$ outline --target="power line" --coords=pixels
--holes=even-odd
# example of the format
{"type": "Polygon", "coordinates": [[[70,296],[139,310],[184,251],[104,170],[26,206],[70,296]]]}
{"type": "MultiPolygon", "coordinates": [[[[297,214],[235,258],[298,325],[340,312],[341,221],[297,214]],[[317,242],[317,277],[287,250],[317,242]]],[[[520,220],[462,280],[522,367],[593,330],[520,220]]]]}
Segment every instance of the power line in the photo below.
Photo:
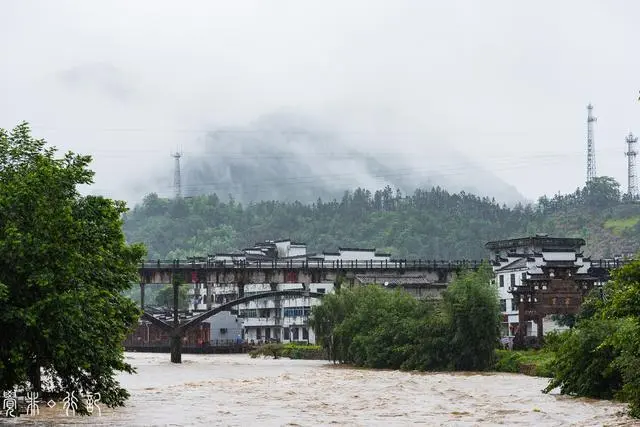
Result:
{"type": "MultiPolygon", "coordinates": [[[[388,172],[366,173],[368,172],[358,173],[324,174],[313,176],[304,176],[274,179],[263,179],[256,183],[241,186],[232,182],[216,181],[195,183],[186,185],[184,190],[190,193],[212,193],[218,190],[225,190],[234,189],[234,194],[246,194],[252,190],[257,190],[267,187],[274,187],[297,186],[319,184],[323,186],[334,183],[338,184],[348,180],[347,178],[355,178],[359,177],[372,180],[384,185],[390,179],[415,175],[419,171],[429,172],[431,169],[406,168],[388,172]]],[[[430,173],[423,179],[432,180],[450,176],[469,175],[469,168],[459,166],[445,170],[441,170],[436,173],[430,173]]],[[[492,164],[492,170],[497,171],[502,170],[523,169],[531,165],[527,159],[523,159],[519,162],[508,162],[504,165],[492,164]]],[[[562,163],[562,159],[557,159],[555,163],[562,163]]]]}

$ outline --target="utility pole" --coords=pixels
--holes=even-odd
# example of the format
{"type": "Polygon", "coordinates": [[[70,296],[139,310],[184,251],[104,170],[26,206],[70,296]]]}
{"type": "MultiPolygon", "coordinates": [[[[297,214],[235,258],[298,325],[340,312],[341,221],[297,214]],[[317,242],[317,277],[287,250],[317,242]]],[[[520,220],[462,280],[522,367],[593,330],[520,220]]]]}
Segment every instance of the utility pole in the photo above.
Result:
{"type": "Polygon", "coordinates": [[[176,199],[180,198],[182,197],[181,186],[181,177],[180,158],[184,155],[180,152],[176,151],[176,152],[170,155],[175,158],[174,173],[174,194],[176,199]]]}
{"type": "Polygon", "coordinates": [[[593,127],[593,123],[597,121],[596,117],[594,117],[592,113],[593,107],[590,103],[587,107],[588,112],[587,125],[587,182],[592,181],[597,175],[596,170],[595,145],[593,127]]]}
{"type": "Polygon", "coordinates": [[[639,139],[632,134],[633,133],[629,133],[625,140],[627,144],[627,150],[624,155],[627,156],[628,162],[628,194],[630,198],[634,199],[638,197],[638,191],[636,171],[636,158],[637,152],[634,145],[639,139]]]}

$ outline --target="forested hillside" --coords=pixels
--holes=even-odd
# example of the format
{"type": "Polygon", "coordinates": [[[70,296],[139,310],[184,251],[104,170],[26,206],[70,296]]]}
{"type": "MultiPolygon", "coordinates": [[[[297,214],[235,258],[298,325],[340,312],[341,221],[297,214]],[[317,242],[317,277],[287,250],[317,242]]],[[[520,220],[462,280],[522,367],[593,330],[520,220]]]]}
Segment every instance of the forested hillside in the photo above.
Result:
{"type": "Polygon", "coordinates": [[[415,191],[413,195],[404,195],[388,187],[374,193],[360,188],[346,193],[342,199],[327,202],[320,200],[312,204],[265,201],[244,206],[233,200],[224,201],[215,195],[172,200],[159,198],[153,193],[125,216],[125,231],[130,242],[144,242],[149,250],[148,257],[170,259],[238,250],[266,239],[289,238],[307,243],[311,251],[334,250],[338,247],[374,247],[398,257],[432,259],[479,259],[487,256],[484,245],[487,241],[540,233],[566,237],[584,237],[587,241],[586,254],[598,257],[636,252],[640,247],[640,203],[621,196],[618,182],[602,176],[572,194],[540,198],[537,204],[512,208],[499,205],[493,200],[463,193],[451,194],[439,188],[415,191]]]}

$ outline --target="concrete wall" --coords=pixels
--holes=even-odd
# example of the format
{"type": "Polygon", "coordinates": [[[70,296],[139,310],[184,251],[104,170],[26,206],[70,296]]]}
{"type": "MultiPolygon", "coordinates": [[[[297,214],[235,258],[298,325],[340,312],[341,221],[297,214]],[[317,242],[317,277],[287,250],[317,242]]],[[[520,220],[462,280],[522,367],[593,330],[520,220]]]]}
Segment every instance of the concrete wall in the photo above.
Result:
{"type": "Polygon", "coordinates": [[[239,318],[227,311],[218,313],[205,321],[210,324],[210,340],[214,343],[217,341],[235,340],[239,337],[242,337],[243,323],[243,319],[239,318]]]}

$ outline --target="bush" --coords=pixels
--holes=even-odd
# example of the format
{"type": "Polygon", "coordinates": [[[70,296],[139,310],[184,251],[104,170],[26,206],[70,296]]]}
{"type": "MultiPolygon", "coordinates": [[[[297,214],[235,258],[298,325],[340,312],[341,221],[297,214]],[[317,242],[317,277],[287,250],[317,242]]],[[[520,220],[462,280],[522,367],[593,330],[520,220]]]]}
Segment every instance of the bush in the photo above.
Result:
{"type": "Polygon", "coordinates": [[[310,321],[319,342],[329,358],[335,362],[350,363],[360,367],[423,370],[486,370],[493,366],[494,351],[499,340],[500,310],[497,289],[489,283],[492,276],[491,266],[483,265],[478,271],[465,273],[455,279],[444,294],[442,301],[418,300],[402,290],[389,291],[377,285],[341,289],[337,293],[325,296],[321,305],[314,307],[310,321]]]}
{"type": "Polygon", "coordinates": [[[292,359],[320,360],[326,359],[321,347],[317,345],[304,344],[296,343],[288,343],[284,345],[282,356],[292,359]]]}
{"type": "Polygon", "coordinates": [[[249,352],[249,355],[253,358],[260,356],[270,356],[275,359],[279,359],[283,355],[284,347],[282,344],[276,343],[268,343],[270,344],[265,344],[249,352]]]}
{"type": "Polygon", "coordinates": [[[555,366],[555,354],[547,350],[534,350],[520,351],[498,350],[495,352],[496,358],[494,366],[494,370],[499,372],[518,373],[532,376],[545,377],[549,378],[553,377],[555,366]]]}
{"type": "Polygon", "coordinates": [[[281,357],[285,357],[293,359],[322,360],[326,358],[320,346],[307,344],[295,343],[279,344],[281,343],[273,343],[263,345],[249,352],[249,354],[252,358],[256,358],[259,356],[268,356],[277,359],[281,357]]]}
{"type": "Polygon", "coordinates": [[[630,415],[640,418],[640,261],[634,261],[613,272],[611,281],[591,294],[583,305],[574,328],[559,339],[560,344],[556,343],[557,363],[555,375],[545,390],[545,393],[559,386],[562,394],[600,398],[616,398],[629,402],[630,415]]]}

